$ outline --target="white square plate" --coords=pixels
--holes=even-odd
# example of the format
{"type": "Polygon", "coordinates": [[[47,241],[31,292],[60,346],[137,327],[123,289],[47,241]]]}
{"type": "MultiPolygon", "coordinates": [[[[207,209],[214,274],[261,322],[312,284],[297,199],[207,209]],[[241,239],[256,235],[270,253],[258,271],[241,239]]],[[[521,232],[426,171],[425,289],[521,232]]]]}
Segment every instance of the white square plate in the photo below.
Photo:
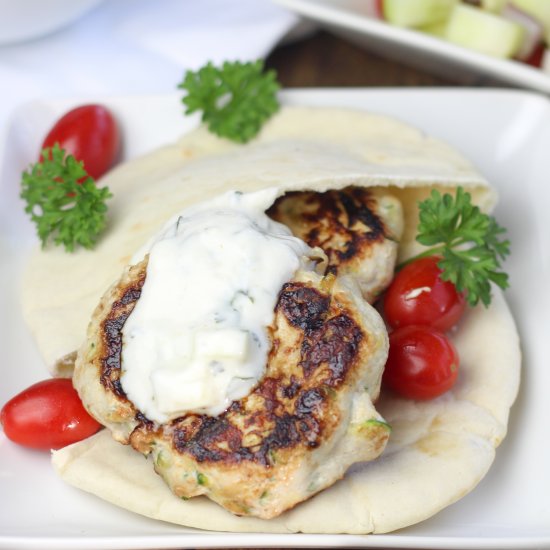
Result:
{"type": "MultiPolygon", "coordinates": [[[[398,117],[450,143],[463,152],[498,189],[501,199],[496,211],[499,222],[507,227],[512,244],[512,255],[506,266],[513,286],[506,294],[521,333],[524,356],[521,391],[511,415],[509,434],[497,452],[496,460],[487,476],[472,493],[425,522],[392,534],[372,536],[322,535],[221,534],[183,528],[137,516],[66,485],[52,472],[48,455],[13,446],[0,432],[0,548],[78,548],[109,549],[121,548],[280,547],[525,548],[550,547],[550,440],[548,436],[550,371],[548,367],[547,341],[550,334],[550,214],[550,103],[545,98],[526,92],[457,90],[357,90],[289,91],[282,94],[284,103],[317,106],[331,105],[365,109],[398,117]]],[[[90,98],[74,100],[43,101],[27,105],[15,113],[5,139],[0,168],[0,361],[0,405],[30,384],[48,376],[21,317],[18,301],[18,278],[28,250],[35,239],[18,194],[20,172],[35,159],[43,136],[56,118],[71,107],[90,98]]],[[[130,158],[176,138],[196,124],[196,119],[183,119],[178,95],[102,99],[117,114],[125,140],[125,158],[130,158]]]]}
{"type": "Polygon", "coordinates": [[[351,41],[384,57],[389,58],[450,79],[454,82],[474,84],[489,78],[501,82],[550,94],[550,74],[542,70],[518,61],[492,57],[445,41],[421,32],[391,25],[378,18],[374,0],[273,0],[277,3],[351,41]]]}

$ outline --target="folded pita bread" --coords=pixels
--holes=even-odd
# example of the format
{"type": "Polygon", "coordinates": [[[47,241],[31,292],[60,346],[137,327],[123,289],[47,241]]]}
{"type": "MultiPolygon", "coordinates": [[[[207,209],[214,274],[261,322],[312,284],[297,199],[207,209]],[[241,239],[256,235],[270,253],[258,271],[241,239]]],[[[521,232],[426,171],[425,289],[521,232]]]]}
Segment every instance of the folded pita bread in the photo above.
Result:
{"type": "Polygon", "coordinates": [[[266,125],[258,139],[246,146],[219,139],[200,128],[177,143],[119,167],[103,180],[114,196],[109,205],[109,224],[107,232],[93,251],[79,250],[69,255],[61,248],[37,249],[32,255],[23,278],[22,306],[24,315],[47,365],[53,373],[69,372],[74,359],[74,351],[80,347],[93,311],[104,291],[114,282],[135,251],[173,215],[188,206],[230,189],[252,191],[271,186],[279,187],[280,192],[309,189],[317,191],[342,188],[350,185],[391,186],[403,200],[407,225],[401,245],[401,255],[409,255],[414,247],[416,223],[416,202],[428,194],[431,186],[454,187],[461,184],[471,192],[476,203],[483,209],[491,209],[496,199],[496,193],[464,158],[448,146],[398,121],[373,114],[348,110],[286,107],[266,125]]]}
{"type": "MultiPolygon", "coordinates": [[[[201,128],[183,138],[180,142],[121,166],[103,180],[113,191],[108,230],[94,251],[79,251],[71,255],[50,248],[33,254],[24,282],[23,309],[46,361],[53,370],[71,362],[71,353],[80,346],[93,310],[105,290],[118,276],[135,251],[170,217],[185,207],[230,189],[253,191],[269,186],[278,188],[280,194],[293,190],[323,191],[352,185],[389,187],[402,201],[405,214],[405,232],[399,252],[406,258],[416,250],[417,201],[427,196],[432,188],[453,189],[462,184],[481,208],[489,211],[497,201],[494,190],[457,151],[396,120],[352,110],[285,108],[273,118],[254,142],[243,147],[215,138],[201,128]]],[[[380,460],[355,466],[338,484],[271,521],[235,517],[204,497],[183,501],[174,496],[140,454],[113,441],[108,431],[54,453],[53,464],[64,480],[109,502],[147,516],[197,528],[234,531],[327,533],[384,533],[421,521],[465,495],[483,478],[493,460],[496,447],[505,436],[509,410],[518,390],[520,363],[519,343],[513,319],[500,292],[496,292],[491,308],[478,307],[468,312],[453,337],[461,358],[461,371],[456,386],[441,398],[421,403],[384,396],[376,406],[393,428],[389,446],[380,460]]]]}

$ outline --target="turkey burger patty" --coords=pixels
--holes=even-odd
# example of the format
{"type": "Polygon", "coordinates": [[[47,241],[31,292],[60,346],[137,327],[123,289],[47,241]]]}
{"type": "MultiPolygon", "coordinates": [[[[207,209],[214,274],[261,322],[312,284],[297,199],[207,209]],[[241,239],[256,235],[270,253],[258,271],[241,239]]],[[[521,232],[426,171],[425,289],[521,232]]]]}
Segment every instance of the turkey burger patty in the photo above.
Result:
{"type": "MultiPolygon", "coordinates": [[[[120,441],[153,458],[155,468],[178,497],[189,498],[204,494],[235,514],[272,518],[341,479],[350,464],[375,459],[384,449],[390,430],[374,407],[388,350],[387,334],[380,316],[363,298],[354,273],[338,268],[338,254],[329,255],[329,270],[320,269],[322,252],[311,248],[263,213],[276,197],[270,190],[249,194],[233,193],[181,213],[139,255],[144,257],[127,268],[119,281],[105,294],[93,316],[87,340],[78,354],[74,382],[86,407],[120,441]],[[171,265],[178,275],[161,279],[156,270],[171,265]],[[265,279],[275,280],[271,295],[265,279]],[[257,314],[261,306],[270,311],[269,316],[257,314]]],[[[374,196],[355,194],[355,210],[368,208],[377,229],[377,246],[395,249],[394,234],[387,230],[374,196]]],[[[391,249],[377,267],[382,281],[390,280],[396,253],[391,249]]],[[[340,225],[356,226],[357,220],[349,215],[340,225]]],[[[355,248],[364,256],[357,263],[372,261],[360,246],[355,248]]],[[[320,210],[317,222],[326,227],[327,219],[320,210]]],[[[340,206],[348,195],[342,192],[340,206]]],[[[378,281],[375,294],[382,289],[378,281]]]]}

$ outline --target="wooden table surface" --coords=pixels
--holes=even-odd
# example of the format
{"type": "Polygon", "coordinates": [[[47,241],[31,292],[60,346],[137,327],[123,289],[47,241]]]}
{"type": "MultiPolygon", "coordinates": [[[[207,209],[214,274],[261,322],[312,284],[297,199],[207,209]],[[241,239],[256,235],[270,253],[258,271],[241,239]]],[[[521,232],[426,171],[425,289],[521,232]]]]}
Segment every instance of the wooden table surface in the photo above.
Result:
{"type": "Polygon", "coordinates": [[[304,39],[277,48],[266,60],[266,66],[277,70],[279,79],[284,87],[357,87],[450,86],[470,86],[482,87],[506,86],[501,82],[477,76],[468,77],[462,74],[454,80],[416,69],[398,62],[381,57],[324,31],[318,31],[304,39]]]}
{"type": "Polygon", "coordinates": [[[463,80],[451,80],[406,66],[397,62],[383,58],[324,31],[318,31],[301,40],[277,48],[266,60],[266,66],[277,70],[279,80],[283,87],[355,87],[452,86],[496,86],[501,84],[488,80],[479,80],[465,84],[463,80]]]}

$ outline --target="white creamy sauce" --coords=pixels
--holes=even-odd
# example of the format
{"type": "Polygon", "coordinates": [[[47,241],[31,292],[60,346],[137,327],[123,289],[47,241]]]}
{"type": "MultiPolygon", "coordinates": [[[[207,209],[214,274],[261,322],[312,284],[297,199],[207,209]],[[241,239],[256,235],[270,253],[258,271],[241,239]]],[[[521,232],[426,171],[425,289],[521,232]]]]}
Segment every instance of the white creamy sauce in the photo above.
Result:
{"type": "Polygon", "coordinates": [[[186,210],[171,220],[135,260],[139,261],[149,252],[146,280],[139,299],[123,328],[122,367],[121,384],[128,397],[149,419],[164,422],[190,411],[214,415],[222,413],[232,401],[246,396],[263,376],[270,346],[266,328],[272,323],[278,295],[284,283],[289,281],[300,267],[311,269],[311,247],[292,235],[287,227],[270,219],[264,212],[277,197],[277,190],[273,188],[253,193],[230,192],[186,210]]]}

